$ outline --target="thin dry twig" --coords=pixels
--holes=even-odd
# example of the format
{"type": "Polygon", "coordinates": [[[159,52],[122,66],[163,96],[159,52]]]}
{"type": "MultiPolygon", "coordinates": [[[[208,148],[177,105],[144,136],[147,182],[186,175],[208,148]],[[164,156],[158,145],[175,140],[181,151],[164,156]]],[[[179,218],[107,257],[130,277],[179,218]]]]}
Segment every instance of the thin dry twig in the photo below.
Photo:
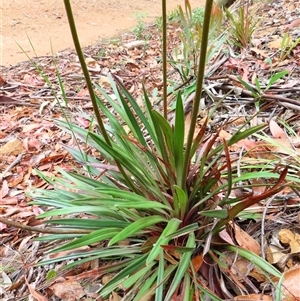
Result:
{"type": "Polygon", "coordinates": [[[4,170],[2,174],[0,174],[0,181],[4,180],[2,179],[5,178],[6,174],[16,165],[20,162],[21,162],[23,154],[19,154],[15,160],[4,170]]]}
{"type": "Polygon", "coordinates": [[[0,217],[0,222],[1,222],[7,225],[20,229],[27,230],[33,232],[43,233],[54,234],[87,234],[93,232],[90,230],[84,230],[80,229],[72,230],[60,229],[50,228],[44,229],[36,227],[28,226],[11,220],[5,219],[7,218],[0,217]]]}

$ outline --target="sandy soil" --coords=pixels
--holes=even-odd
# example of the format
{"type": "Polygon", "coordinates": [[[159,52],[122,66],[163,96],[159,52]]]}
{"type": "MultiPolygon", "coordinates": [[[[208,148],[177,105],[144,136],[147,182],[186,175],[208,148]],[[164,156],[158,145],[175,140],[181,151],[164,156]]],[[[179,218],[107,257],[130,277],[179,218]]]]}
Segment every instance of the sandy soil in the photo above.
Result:
{"type": "MultiPolygon", "coordinates": [[[[18,45],[19,44],[29,57],[35,56],[35,52],[39,56],[48,55],[56,52],[73,47],[64,6],[64,0],[14,0],[0,1],[0,37],[3,41],[0,45],[0,65],[5,65],[14,64],[28,59],[18,45]]],[[[119,0],[71,0],[74,16],[76,21],[82,47],[94,44],[101,41],[101,39],[112,37],[119,34],[124,30],[130,29],[137,24],[136,14],[147,14],[146,22],[154,22],[155,18],[161,14],[161,2],[158,0],[127,0],[123,1],[119,0]]],[[[178,5],[183,5],[184,0],[167,0],[167,8],[169,11],[173,9],[178,5]]],[[[203,6],[206,0],[190,0],[193,8],[197,6],[203,6]]]]}

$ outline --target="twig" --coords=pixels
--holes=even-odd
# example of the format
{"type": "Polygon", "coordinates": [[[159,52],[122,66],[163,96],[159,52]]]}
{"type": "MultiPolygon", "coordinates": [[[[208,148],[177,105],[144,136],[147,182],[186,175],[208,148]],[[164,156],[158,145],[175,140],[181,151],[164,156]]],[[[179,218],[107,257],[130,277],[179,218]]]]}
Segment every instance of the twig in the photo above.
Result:
{"type": "MultiPolygon", "coordinates": [[[[300,87],[299,87],[281,88],[280,86],[276,85],[272,85],[268,90],[268,92],[274,92],[272,93],[279,92],[296,92],[300,91],[300,87]]],[[[214,79],[220,79],[228,78],[238,83],[240,83],[240,81],[238,77],[234,75],[223,75],[225,76],[213,77],[211,78],[214,79]]],[[[257,91],[257,87],[254,85],[248,82],[249,86],[250,86],[257,91]]],[[[266,85],[261,85],[260,87],[262,91],[268,87],[266,85]]]]}
{"type": "Polygon", "coordinates": [[[218,60],[213,63],[214,64],[210,66],[206,72],[206,74],[209,76],[205,79],[207,79],[213,75],[229,58],[227,55],[221,54],[224,56],[222,57],[218,60]]]}
{"type": "Polygon", "coordinates": [[[7,173],[16,165],[21,161],[23,154],[19,154],[15,160],[8,166],[0,176],[0,181],[4,180],[2,179],[5,178],[6,174],[7,173]]]}
{"type": "MultiPolygon", "coordinates": [[[[300,110],[299,100],[296,100],[288,98],[283,96],[277,95],[272,95],[265,93],[263,93],[259,96],[263,99],[267,101],[276,101],[287,107],[289,107],[296,110],[300,110]]],[[[244,94],[242,95],[248,96],[253,98],[252,102],[256,102],[257,100],[255,99],[250,91],[243,89],[238,87],[239,90],[239,94],[244,94]]],[[[221,84],[218,86],[217,87],[226,91],[232,90],[235,91],[236,87],[232,86],[234,85],[225,84],[221,84]]]]}
{"type": "Polygon", "coordinates": [[[13,221],[7,219],[0,216],[0,222],[1,222],[7,225],[11,226],[15,228],[27,230],[33,232],[43,233],[54,234],[87,234],[92,232],[92,230],[88,230],[78,229],[74,230],[58,229],[52,228],[44,229],[36,227],[29,226],[13,221]]]}
{"type": "MultiPolygon", "coordinates": [[[[174,91],[168,93],[167,96],[168,97],[174,93],[176,91],[180,89],[186,85],[195,78],[194,76],[190,76],[187,80],[175,88],[174,91]]],[[[154,105],[159,105],[162,100],[162,98],[161,98],[155,102],[154,105]]]]}

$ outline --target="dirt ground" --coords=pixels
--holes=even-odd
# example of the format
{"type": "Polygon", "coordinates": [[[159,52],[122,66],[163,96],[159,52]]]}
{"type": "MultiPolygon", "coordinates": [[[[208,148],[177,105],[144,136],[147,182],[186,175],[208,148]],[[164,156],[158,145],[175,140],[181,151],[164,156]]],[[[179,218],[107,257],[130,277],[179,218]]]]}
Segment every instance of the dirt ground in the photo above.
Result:
{"type": "MultiPolygon", "coordinates": [[[[30,58],[36,54],[39,56],[49,55],[57,52],[73,46],[72,42],[63,0],[16,0],[0,1],[0,40],[2,36],[2,42],[0,46],[0,65],[6,66],[15,64],[28,59],[18,45],[18,43],[30,58]]],[[[71,0],[71,3],[82,47],[94,44],[101,41],[101,39],[115,36],[119,34],[124,30],[130,29],[137,24],[137,15],[147,15],[146,22],[154,22],[156,17],[161,15],[161,0],[141,0],[137,1],[127,0],[123,1],[119,0],[71,0]]],[[[184,3],[184,0],[167,0],[167,8],[169,11],[184,3]]],[[[203,6],[206,0],[191,0],[192,7],[203,6]]]]}

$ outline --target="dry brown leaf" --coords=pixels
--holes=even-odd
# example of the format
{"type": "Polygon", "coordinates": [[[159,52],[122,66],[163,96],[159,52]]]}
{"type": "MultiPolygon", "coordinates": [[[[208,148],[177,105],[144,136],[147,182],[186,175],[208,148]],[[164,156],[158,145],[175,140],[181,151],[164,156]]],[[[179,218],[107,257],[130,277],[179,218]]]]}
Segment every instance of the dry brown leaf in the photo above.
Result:
{"type": "Polygon", "coordinates": [[[144,47],[144,46],[148,44],[148,42],[143,40],[138,40],[134,41],[124,44],[124,48],[125,47],[130,50],[136,48],[144,47]]]}
{"type": "MultiPolygon", "coordinates": [[[[237,151],[243,148],[247,151],[254,150],[252,149],[256,150],[259,145],[259,142],[253,140],[247,139],[243,139],[239,141],[231,146],[230,147],[229,149],[232,151],[237,151]]],[[[227,132],[223,130],[221,130],[219,134],[219,137],[225,139],[226,141],[230,139],[233,136],[227,132]]]]}
{"type": "Polygon", "coordinates": [[[105,274],[102,278],[102,284],[104,285],[108,283],[115,275],[116,274],[105,274]]]}
{"type": "Polygon", "coordinates": [[[219,137],[223,139],[228,140],[233,136],[224,130],[221,130],[219,133],[219,137]]]}
{"type": "Polygon", "coordinates": [[[24,284],[25,280],[25,275],[24,275],[20,277],[15,281],[14,281],[8,289],[10,291],[17,290],[19,288],[24,284]]]}
{"type": "Polygon", "coordinates": [[[218,233],[218,236],[222,239],[228,243],[232,245],[236,245],[235,244],[232,239],[230,235],[227,231],[228,230],[224,229],[218,233]]]}
{"type": "Polygon", "coordinates": [[[8,194],[9,190],[8,182],[5,180],[3,180],[2,185],[0,192],[0,200],[2,199],[8,194]]]}
{"type": "Polygon", "coordinates": [[[290,252],[293,254],[300,252],[300,235],[297,233],[293,233],[291,230],[287,229],[282,229],[278,232],[278,236],[282,244],[287,244],[289,245],[291,249],[290,252]]]}
{"type": "Polygon", "coordinates": [[[29,138],[28,141],[28,147],[31,148],[36,148],[34,149],[39,150],[41,146],[41,142],[38,139],[34,138],[29,138]]]}
{"type": "MultiPolygon", "coordinates": [[[[167,252],[165,252],[164,255],[164,259],[170,263],[174,265],[176,265],[178,262],[176,259],[167,252]]],[[[159,260],[159,257],[157,257],[157,260],[159,260]]]]}
{"type": "MultiPolygon", "coordinates": [[[[193,112],[190,112],[185,115],[185,122],[184,139],[184,144],[188,143],[187,142],[188,134],[190,127],[192,115],[190,114],[193,112]]],[[[196,138],[198,134],[201,129],[199,126],[200,125],[196,125],[196,127],[194,133],[193,139],[195,139],[196,138]]]]}
{"type": "MultiPolygon", "coordinates": [[[[260,273],[260,271],[256,269],[254,265],[246,259],[244,258],[239,258],[234,261],[233,262],[239,272],[238,276],[240,281],[244,280],[243,279],[242,275],[245,276],[250,276],[257,280],[259,282],[264,282],[268,280],[266,276],[264,274],[260,273]]],[[[232,272],[236,274],[236,272],[234,268],[232,268],[232,272]]],[[[233,260],[235,259],[233,258],[232,258],[233,260]]]]}
{"type": "Polygon", "coordinates": [[[278,237],[279,239],[282,244],[291,244],[289,243],[293,240],[295,240],[295,234],[289,229],[281,229],[278,233],[278,237]]]}
{"type": "Polygon", "coordinates": [[[29,85],[36,86],[43,86],[44,84],[44,82],[39,79],[36,75],[30,74],[25,74],[23,80],[24,83],[29,85]]]}
{"type": "Polygon", "coordinates": [[[26,278],[25,279],[26,283],[31,294],[36,300],[37,298],[37,301],[48,301],[48,298],[45,297],[34,289],[28,282],[26,278]]]}
{"type": "Polygon", "coordinates": [[[284,301],[299,301],[300,295],[300,288],[299,284],[300,274],[300,267],[293,269],[284,272],[283,276],[284,278],[282,284],[281,290],[282,290],[281,295],[284,301]]]}
{"type": "Polygon", "coordinates": [[[109,298],[109,301],[118,301],[122,300],[122,297],[117,294],[118,293],[113,292],[112,293],[109,298]]]}
{"type": "Polygon", "coordinates": [[[31,235],[29,236],[28,236],[22,239],[22,240],[18,248],[18,252],[20,252],[22,254],[26,252],[29,248],[29,245],[33,244],[32,243],[31,239],[37,235],[31,235]]]}
{"type": "Polygon", "coordinates": [[[300,25],[300,19],[295,19],[297,20],[293,20],[290,24],[286,26],[285,31],[289,31],[287,30],[290,29],[294,27],[296,27],[300,25]]]}
{"type": "Polygon", "coordinates": [[[287,137],[286,133],[284,131],[276,122],[277,121],[271,120],[269,124],[269,126],[271,133],[274,138],[278,138],[283,139],[285,140],[287,137]]]}
{"type": "Polygon", "coordinates": [[[49,287],[57,297],[67,301],[71,301],[80,300],[80,298],[84,296],[84,291],[82,287],[78,281],[72,280],[69,280],[57,283],[56,283],[52,285],[49,287]]]}
{"type": "Polygon", "coordinates": [[[24,133],[29,132],[35,129],[37,129],[43,126],[42,125],[41,123],[29,123],[31,124],[24,125],[22,129],[23,134],[24,133]]]}
{"type": "Polygon", "coordinates": [[[86,89],[81,89],[77,94],[76,96],[79,97],[86,97],[90,94],[89,93],[88,89],[84,88],[86,89]]]}
{"type": "Polygon", "coordinates": [[[96,63],[95,59],[94,59],[90,57],[89,57],[85,59],[85,63],[89,66],[94,66],[96,63]]]}
{"type": "Polygon", "coordinates": [[[300,253],[300,238],[298,234],[298,238],[295,238],[297,239],[291,241],[290,243],[291,253],[293,254],[300,253]]]}
{"type": "Polygon", "coordinates": [[[275,264],[281,261],[286,255],[287,254],[282,253],[280,249],[278,247],[270,245],[266,250],[266,258],[269,263],[274,264],[275,264]]]}
{"type": "Polygon", "coordinates": [[[18,184],[22,183],[22,182],[24,179],[24,173],[21,171],[17,172],[14,176],[9,177],[9,187],[13,187],[11,188],[17,187],[18,184]]]}
{"type": "Polygon", "coordinates": [[[246,123],[246,118],[243,116],[240,117],[230,118],[228,122],[231,123],[229,124],[235,127],[237,127],[246,123]]]}
{"type": "Polygon", "coordinates": [[[203,258],[202,254],[200,254],[196,256],[192,259],[192,263],[195,273],[197,273],[201,267],[203,263],[203,258]]]}
{"type": "Polygon", "coordinates": [[[107,76],[100,76],[100,80],[99,78],[98,83],[102,88],[107,88],[111,87],[111,85],[110,81],[107,76]]]}
{"type": "Polygon", "coordinates": [[[19,155],[19,154],[24,152],[25,150],[22,145],[22,142],[18,139],[13,139],[9,141],[0,149],[0,155],[19,155]]]}
{"type": "Polygon", "coordinates": [[[266,188],[265,184],[264,179],[255,179],[253,180],[252,181],[252,190],[254,195],[259,195],[265,192],[266,188]]]}
{"type": "Polygon", "coordinates": [[[80,126],[86,129],[90,127],[90,122],[89,120],[84,118],[80,116],[79,116],[75,119],[78,121],[79,125],[80,126]]]}
{"type": "Polygon", "coordinates": [[[4,229],[8,228],[7,227],[7,225],[1,222],[0,223],[0,232],[4,229]]]}
{"type": "Polygon", "coordinates": [[[261,253],[261,248],[258,242],[251,236],[240,228],[239,226],[235,225],[234,224],[235,238],[236,240],[239,245],[240,246],[258,255],[262,254],[261,253]]]}
{"type": "MultiPolygon", "coordinates": [[[[249,49],[264,58],[268,58],[269,56],[268,52],[260,49],[256,47],[252,47],[249,49]]],[[[260,42],[261,44],[261,41],[260,42]]]]}
{"type": "Polygon", "coordinates": [[[267,44],[269,48],[280,49],[282,46],[282,42],[283,38],[281,37],[277,37],[276,39],[272,41],[267,44]]]}
{"type": "MultiPolygon", "coordinates": [[[[297,149],[295,149],[292,145],[290,140],[286,138],[285,139],[277,138],[273,138],[274,144],[270,144],[269,143],[268,148],[274,152],[290,155],[292,154],[290,153],[297,153],[297,149]]],[[[299,151],[298,152],[299,154],[299,151]]]]}
{"type": "Polygon", "coordinates": [[[0,76],[0,86],[2,86],[6,84],[5,78],[4,80],[2,76],[0,76]]]}

